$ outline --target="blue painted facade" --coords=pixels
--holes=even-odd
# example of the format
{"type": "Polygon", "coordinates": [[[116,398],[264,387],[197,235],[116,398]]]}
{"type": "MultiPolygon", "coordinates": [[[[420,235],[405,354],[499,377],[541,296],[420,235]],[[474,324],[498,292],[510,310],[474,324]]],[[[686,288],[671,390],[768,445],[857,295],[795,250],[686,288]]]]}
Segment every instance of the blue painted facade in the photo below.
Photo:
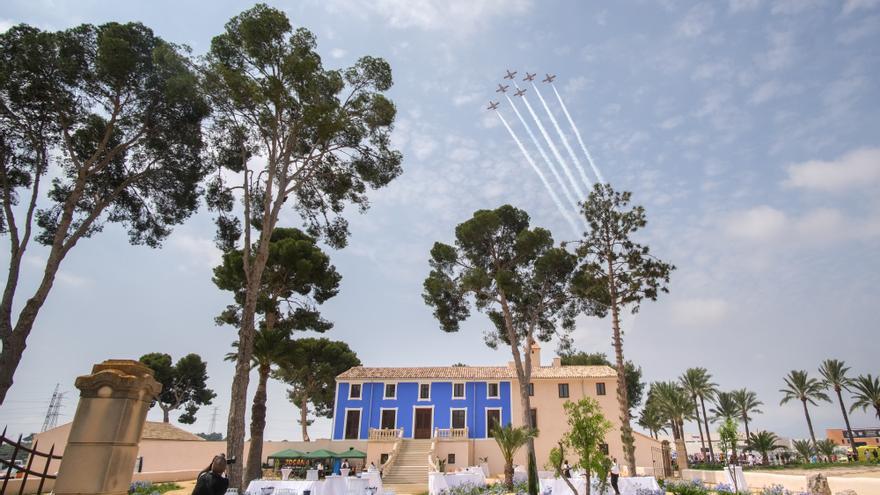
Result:
{"type": "Polygon", "coordinates": [[[447,381],[402,381],[394,382],[397,386],[396,398],[384,399],[385,382],[358,382],[362,385],[361,399],[350,399],[350,382],[338,382],[336,394],[332,437],[335,441],[344,439],[347,410],[355,409],[360,410],[360,418],[359,439],[368,439],[370,428],[380,429],[382,409],[397,409],[395,428],[403,429],[404,438],[413,438],[414,418],[414,409],[422,407],[433,409],[432,428],[451,428],[452,409],[466,409],[466,423],[469,438],[487,438],[486,425],[486,411],[490,409],[501,409],[501,424],[511,424],[511,383],[507,381],[494,382],[478,381],[457,382],[447,381]],[[419,384],[431,383],[430,398],[426,400],[419,399],[419,384]],[[465,397],[453,399],[453,383],[465,383],[465,397]],[[488,383],[499,383],[499,398],[488,398],[488,383]]]}

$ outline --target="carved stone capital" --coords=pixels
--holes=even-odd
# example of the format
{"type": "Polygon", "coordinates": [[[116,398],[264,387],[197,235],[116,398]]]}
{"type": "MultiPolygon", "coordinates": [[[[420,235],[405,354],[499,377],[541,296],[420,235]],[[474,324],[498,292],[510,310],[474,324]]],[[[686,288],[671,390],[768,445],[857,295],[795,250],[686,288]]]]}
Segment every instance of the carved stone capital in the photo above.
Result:
{"type": "Polygon", "coordinates": [[[148,402],[161,392],[162,385],[154,379],[152,370],[142,363],[132,360],[107,360],[99,364],[94,365],[91,374],[78,377],[75,382],[75,386],[81,391],[81,398],[123,398],[139,400],[148,402]]]}

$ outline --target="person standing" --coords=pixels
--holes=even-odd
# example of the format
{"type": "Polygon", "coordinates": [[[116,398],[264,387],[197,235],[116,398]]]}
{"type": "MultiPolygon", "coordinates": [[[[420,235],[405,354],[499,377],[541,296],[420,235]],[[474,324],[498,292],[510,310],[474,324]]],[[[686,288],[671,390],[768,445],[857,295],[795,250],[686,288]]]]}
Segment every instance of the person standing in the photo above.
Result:
{"type": "Polygon", "coordinates": [[[199,473],[196,484],[191,495],[224,495],[229,485],[229,480],[224,475],[227,468],[227,461],[223,453],[214,457],[208,467],[199,473]]]}
{"type": "Polygon", "coordinates": [[[618,484],[620,469],[618,462],[616,458],[613,457],[611,458],[612,462],[610,471],[611,479],[611,484],[614,491],[616,495],[620,495],[618,484]]]}
{"type": "Polygon", "coordinates": [[[570,466],[568,461],[566,460],[565,459],[562,469],[563,476],[566,478],[571,478],[571,466],[570,466]]]}

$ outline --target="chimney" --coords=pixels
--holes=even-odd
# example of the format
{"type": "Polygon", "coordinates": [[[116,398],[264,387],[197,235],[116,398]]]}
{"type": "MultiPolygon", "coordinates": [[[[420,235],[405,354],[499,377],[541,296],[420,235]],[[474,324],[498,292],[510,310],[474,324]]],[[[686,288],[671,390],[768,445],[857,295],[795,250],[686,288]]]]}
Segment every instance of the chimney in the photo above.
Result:
{"type": "Polygon", "coordinates": [[[537,343],[533,343],[530,349],[530,355],[532,366],[533,368],[537,368],[541,366],[540,351],[540,347],[537,343]]]}
{"type": "Polygon", "coordinates": [[[559,357],[555,357],[552,362],[552,367],[554,368],[558,368],[562,366],[561,363],[561,358],[559,357]]]}

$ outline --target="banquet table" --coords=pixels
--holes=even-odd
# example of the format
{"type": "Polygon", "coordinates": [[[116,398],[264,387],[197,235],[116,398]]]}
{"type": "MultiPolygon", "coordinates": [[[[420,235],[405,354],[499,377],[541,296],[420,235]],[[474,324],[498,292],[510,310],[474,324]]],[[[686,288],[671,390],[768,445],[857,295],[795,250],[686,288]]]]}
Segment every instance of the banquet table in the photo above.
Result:
{"type": "MultiPolygon", "coordinates": [[[[654,477],[620,477],[618,480],[618,487],[621,495],[635,495],[638,489],[643,489],[660,490],[659,485],[654,477]]],[[[552,478],[550,479],[540,479],[540,493],[546,493],[549,491],[552,495],[571,495],[571,490],[562,478],[552,478]]],[[[585,495],[586,491],[586,481],[584,477],[570,478],[570,480],[577,490],[579,495],[585,495]]],[[[595,481],[591,479],[592,483],[591,495],[613,495],[614,491],[610,484],[610,479],[607,489],[602,493],[596,488],[595,481]]]]}
{"type": "MultiPolygon", "coordinates": [[[[351,493],[366,494],[368,488],[373,486],[373,480],[366,478],[334,476],[328,476],[324,480],[318,481],[294,480],[254,480],[250,482],[246,490],[247,495],[262,495],[262,488],[274,487],[274,490],[271,495],[280,495],[281,490],[287,491],[285,495],[304,495],[304,490],[309,490],[311,495],[347,495],[351,493]]],[[[378,483],[376,493],[382,493],[381,479],[378,483]]]]}
{"type": "Polygon", "coordinates": [[[457,486],[465,484],[472,484],[478,486],[486,486],[486,479],[481,470],[474,472],[445,473],[437,472],[433,472],[429,473],[428,486],[430,495],[436,495],[445,490],[448,490],[457,486]]]}

